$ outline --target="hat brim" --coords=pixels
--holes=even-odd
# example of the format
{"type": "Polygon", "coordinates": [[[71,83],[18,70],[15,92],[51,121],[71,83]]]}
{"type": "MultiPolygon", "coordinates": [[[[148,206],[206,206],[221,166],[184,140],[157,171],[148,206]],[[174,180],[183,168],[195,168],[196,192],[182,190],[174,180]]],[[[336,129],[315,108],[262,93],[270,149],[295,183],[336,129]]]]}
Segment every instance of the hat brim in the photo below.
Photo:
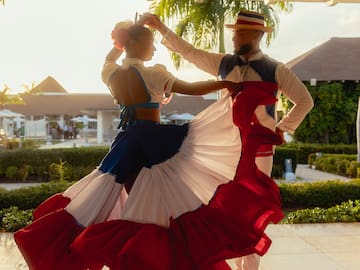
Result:
{"type": "Polygon", "coordinates": [[[238,29],[245,29],[254,30],[258,30],[269,33],[270,32],[274,31],[273,30],[271,27],[267,27],[259,25],[249,25],[231,24],[225,24],[225,27],[237,30],[238,29]]]}

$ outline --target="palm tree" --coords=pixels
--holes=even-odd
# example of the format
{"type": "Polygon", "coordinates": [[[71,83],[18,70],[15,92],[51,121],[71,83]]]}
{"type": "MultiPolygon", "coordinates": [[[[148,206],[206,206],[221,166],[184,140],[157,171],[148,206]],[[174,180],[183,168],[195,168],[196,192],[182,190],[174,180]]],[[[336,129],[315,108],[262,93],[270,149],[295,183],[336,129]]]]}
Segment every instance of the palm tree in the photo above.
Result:
{"type": "MultiPolygon", "coordinates": [[[[152,0],[151,6],[151,10],[160,17],[163,21],[178,20],[175,26],[175,32],[180,36],[190,41],[196,47],[206,50],[218,46],[219,53],[224,53],[225,49],[224,30],[225,18],[232,18],[231,24],[239,11],[240,10],[246,10],[259,12],[264,14],[266,25],[274,28],[275,32],[267,34],[267,45],[269,45],[271,40],[275,37],[276,30],[279,23],[279,19],[276,12],[291,12],[292,8],[292,4],[288,2],[276,2],[273,6],[267,5],[261,0],[256,1],[238,0],[152,0]]],[[[172,58],[177,69],[180,65],[180,56],[176,54],[172,54],[172,58]]]]}
{"type": "Polygon", "coordinates": [[[31,93],[34,88],[35,88],[36,84],[33,80],[31,83],[32,84],[22,84],[22,85],[24,89],[24,93],[27,94],[31,93]]]}
{"type": "Polygon", "coordinates": [[[9,104],[19,104],[23,103],[23,100],[21,99],[19,95],[12,95],[8,93],[11,89],[6,85],[5,84],[2,90],[0,90],[0,110],[4,108],[4,105],[9,104]]]}

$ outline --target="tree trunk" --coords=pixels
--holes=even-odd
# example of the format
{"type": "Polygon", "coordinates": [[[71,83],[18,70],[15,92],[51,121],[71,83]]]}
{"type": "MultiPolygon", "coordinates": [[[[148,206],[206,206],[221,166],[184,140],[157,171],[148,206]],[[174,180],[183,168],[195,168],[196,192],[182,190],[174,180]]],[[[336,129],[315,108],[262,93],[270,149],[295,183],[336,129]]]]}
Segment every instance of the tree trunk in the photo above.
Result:
{"type": "Polygon", "coordinates": [[[224,16],[223,14],[219,20],[219,53],[225,53],[225,49],[224,32],[224,16]]]}

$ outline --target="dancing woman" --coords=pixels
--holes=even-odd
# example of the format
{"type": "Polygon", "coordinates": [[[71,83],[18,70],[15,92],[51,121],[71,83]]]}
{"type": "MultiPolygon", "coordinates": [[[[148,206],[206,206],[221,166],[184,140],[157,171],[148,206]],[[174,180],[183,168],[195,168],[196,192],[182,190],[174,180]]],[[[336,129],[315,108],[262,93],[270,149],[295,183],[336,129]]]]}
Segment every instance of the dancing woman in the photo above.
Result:
{"type": "MultiPolygon", "coordinates": [[[[196,133],[196,143],[200,145],[196,150],[209,152],[194,155],[193,159],[200,155],[199,161],[188,160],[187,173],[195,175],[198,169],[202,178],[212,172],[206,167],[216,167],[213,178],[217,181],[231,179],[234,174],[238,154],[232,146],[239,146],[238,141],[232,142],[232,137],[239,139],[235,131],[224,138],[218,129],[228,132],[233,127],[231,119],[230,102],[225,102],[215,111],[197,124],[179,126],[178,125],[160,125],[160,105],[166,96],[170,96],[172,92],[197,95],[228,87],[235,91],[241,88],[239,84],[223,81],[209,81],[189,83],[177,79],[161,65],[146,68],[143,62],[151,59],[154,51],[153,34],[148,28],[127,22],[123,22],[116,25],[112,33],[115,46],[108,54],[103,68],[102,77],[113,95],[115,102],[121,106],[121,131],[115,139],[110,150],[97,168],[63,193],[54,195],[39,206],[34,212],[34,222],[14,235],[18,245],[31,269],[78,269],[82,269],[82,264],[72,252],[68,252],[70,243],[84,228],[92,224],[122,217],[134,220],[146,220],[147,215],[162,216],[161,224],[168,224],[169,215],[176,213],[169,204],[166,214],[155,206],[132,203],[139,197],[144,198],[143,192],[134,193],[126,200],[136,177],[142,168],[150,168],[169,159],[177,153],[186,136],[189,145],[194,144],[194,133],[196,133]],[[227,146],[212,146],[218,138],[231,139],[227,146]],[[115,63],[123,51],[127,51],[122,66],[115,63]],[[206,157],[217,152],[225,154],[223,158],[206,157]],[[220,125],[208,126],[216,118],[220,125]]],[[[194,206],[194,202],[180,196],[183,206],[177,212],[183,212],[194,206]]],[[[175,187],[174,194],[167,192],[167,196],[175,198],[181,190],[175,187]]],[[[183,185],[183,193],[188,192],[183,185]]],[[[152,193],[149,189],[145,193],[152,193]]],[[[151,195],[156,198],[156,193],[151,195]]],[[[175,172],[173,178],[177,178],[175,172]]]]}
{"type": "Polygon", "coordinates": [[[103,70],[103,79],[109,86],[117,103],[123,105],[121,124],[122,130],[98,168],[61,194],[56,195],[46,201],[35,210],[33,223],[15,233],[15,239],[30,269],[100,269],[105,265],[113,269],[130,270],[145,269],[150,270],[229,269],[223,260],[256,252],[261,255],[265,253],[272,241],[263,233],[268,222],[277,222],[282,216],[278,191],[272,180],[257,170],[254,160],[256,149],[260,143],[279,143],[279,138],[269,130],[257,125],[251,125],[250,119],[257,105],[273,103],[274,84],[266,83],[242,84],[243,90],[237,94],[233,104],[231,94],[203,110],[188,126],[159,125],[158,105],[166,94],[171,92],[192,93],[202,94],[227,86],[235,93],[239,85],[222,82],[208,82],[188,84],[175,79],[161,66],[145,68],[141,60],[148,60],[152,52],[152,36],[145,27],[134,26],[118,32],[119,26],[113,32],[117,46],[117,37],[124,41],[127,55],[121,67],[114,62],[121,53],[112,49],[103,70]],[[143,58],[134,52],[147,53],[143,58]],[[132,36],[133,29],[137,33],[132,36]]]}

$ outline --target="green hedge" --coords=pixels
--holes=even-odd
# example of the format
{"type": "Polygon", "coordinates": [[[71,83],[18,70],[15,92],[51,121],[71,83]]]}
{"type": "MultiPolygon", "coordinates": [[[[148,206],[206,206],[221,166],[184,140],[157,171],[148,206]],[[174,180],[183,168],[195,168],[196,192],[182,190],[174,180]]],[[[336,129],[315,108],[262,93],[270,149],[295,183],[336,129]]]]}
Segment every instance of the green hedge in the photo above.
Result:
{"type": "MultiPolygon", "coordinates": [[[[331,181],[311,183],[281,184],[279,186],[282,198],[282,206],[286,211],[290,211],[284,223],[335,222],[359,221],[360,209],[359,211],[360,189],[360,179],[356,179],[348,182],[338,181],[331,181]],[[302,210],[292,211],[296,209],[302,210]]],[[[39,186],[29,187],[8,191],[4,189],[0,189],[0,230],[14,231],[22,227],[31,222],[31,213],[39,204],[52,195],[57,193],[62,192],[75,182],[51,182],[43,184],[39,186]]]]}
{"type": "MultiPolygon", "coordinates": [[[[101,161],[108,151],[109,147],[104,146],[100,147],[90,147],[72,148],[58,149],[38,150],[34,149],[24,150],[16,150],[0,152],[0,181],[20,181],[18,182],[26,181],[45,182],[51,180],[55,180],[51,176],[50,166],[54,163],[59,163],[61,160],[67,164],[67,179],[76,181],[92,171],[101,161]]],[[[343,153],[352,154],[356,153],[356,146],[352,145],[320,145],[296,143],[288,143],[288,144],[276,147],[272,176],[275,178],[283,178],[284,164],[285,159],[291,159],[294,172],[298,163],[305,164],[308,162],[309,155],[316,152],[329,153],[343,153]]]]}
{"type": "Polygon", "coordinates": [[[0,181],[6,182],[9,181],[26,181],[45,182],[51,180],[51,173],[50,168],[51,164],[60,162],[61,160],[67,163],[67,177],[71,180],[78,180],[92,171],[101,161],[108,151],[109,147],[83,147],[79,148],[50,149],[46,150],[17,150],[0,152],[0,181]]]}
{"type": "Polygon", "coordinates": [[[4,209],[0,209],[0,231],[14,232],[31,223],[32,221],[32,216],[33,210],[22,210],[15,206],[14,206],[4,209]]]}
{"type": "Polygon", "coordinates": [[[74,182],[68,182],[64,181],[62,182],[51,182],[42,184],[38,186],[26,187],[21,188],[13,190],[6,190],[2,188],[0,190],[0,209],[7,208],[14,206],[18,207],[18,208],[23,210],[36,208],[39,204],[52,195],[63,191],[70,186],[74,182]]]}
{"type": "Polygon", "coordinates": [[[360,177],[360,163],[356,161],[357,159],[357,155],[341,154],[324,154],[320,157],[315,157],[311,154],[309,157],[309,164],[314,165],[317,170],[325,171],[326,172],[344,176],[351,178],[356,178],[360,177]]]}
{"type": "Polygon", "coordinates": [[[286,224],[291,224],[314,223],[323,223],[346,222],[360,222],[360,200],[353,201],[349,200],[340,204],[327,209],[317,207],[312,209],[304,209],[291,212],[286,217],[281,223],[286,224]]]}
{"type": "MultiPolygon", "coordinates": [[[[281,195],[283,208],[290,209],[299,209],[319,207],[326,208],[336,205],[348,200],[356,200],[360,199],[360,179],[355,179],[351,181],[325,181],[309,183],[301,183],[279,184],[279,188],[281,195]]],[[[35,208],[43,201],[52,195],[63,191],[75,182],[61,181],[63,182],[53,182],[45,183],[39,186],[27,187],[8,191],[4,189],[0,189],[0,209],[15,206],[19,207],[21,209],[30,209],[35,208]]]]}
{"type": "Polygon", "coordinates": [[[351,144],[353,145],[339,144],[335,145],[321,144],[307,144],[299,142],[291,142],[281,146],[277,147],[277,149],[294,149],[298,151],[298,163],[303,164],[307,164],[309,155],[312,153],[316,153],[319,152],[323,153],[342,154],[356,154],[357,152],[357,145],[351,144]]]}
{"type": "Polygon", "coordinates": [[[360,179],[356,179],[349,181],[342,181],[338,180],[330,181],[322,181],[310,183],[302,183],[282,184],[278,185],[281,193],[283,207],[290,209],[298,209],[319,207],[326,208],[336,205],[348,200],[355,200],[360,199],[360,179]]]}
{"type": "MultiPolygon", "coordinates": [[[[67,179],[76,181],[91,172],[101,161],[108,151],[108,147],[83,147],[79,148],[52,149],[42,150],[17,150],[0,152],[0,181],[5,182],[10,181],[25,182],[44,182],[53,180],[50,168],[51,164],[55,163],[66,162],[67,175],[67,179]]],[[[275,151],[274,162],[273,177],[278,178],[282,177],[284,170],[284,159],[291,158],[294,172],[298,161],[298,150],[279,147],[275,151]]]]}

